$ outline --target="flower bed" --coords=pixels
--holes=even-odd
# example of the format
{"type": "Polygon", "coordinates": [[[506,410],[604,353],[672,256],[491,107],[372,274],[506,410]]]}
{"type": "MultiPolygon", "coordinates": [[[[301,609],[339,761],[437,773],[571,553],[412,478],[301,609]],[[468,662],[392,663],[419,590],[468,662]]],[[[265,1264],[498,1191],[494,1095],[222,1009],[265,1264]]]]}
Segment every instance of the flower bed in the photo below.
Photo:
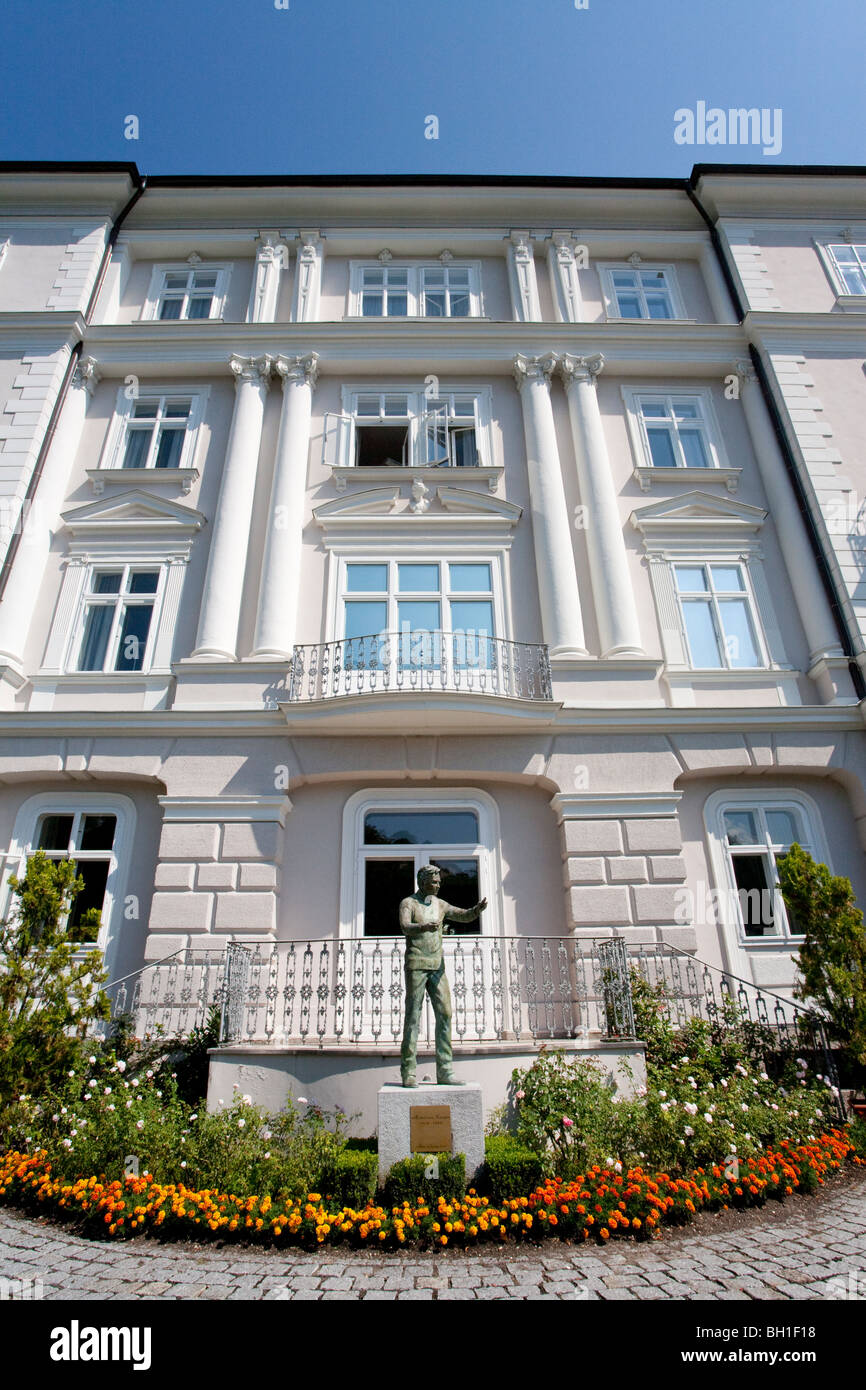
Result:
{"type": "Polygon", "coordinates": [[[812,1191],[848,1160],[863,1165],[845,1131],[833,1130],[810,1144],[787,1144],[742,1162],[738,1179],[728,1178],[722,1165],[696,1169],[688,1178],[630,1168],[623,1173],[621,1164],[591,1168],[568,1183],[552,1177],[528,1195],[496,1201],[470,1191],[461,1201],[410,1204],[389,1208],[368,1203],[361,1211],[346,1207],[332,1211],[318,1192],[303,1199],[244,1196],[156,1183],[149,1174],[106,1182],[104,1177],[81,1177],[74,1184],[53,1176],[45,1153],[9,1152],[0,1162],[0,1200],[33,1211],[74,1219],[87,1234],[118,1238],[159,1233],[162,1237],[227,1240],[310,1247],[343,1243],[391,1250],[405,1245],[470,1247],[484,1242],[537,1241],[547,1238],[604,1242],[619,1236],[648,1239],[661,1224],[684,1224],[699,1210],[760,1206],[770,1198],[782,1200],[796,1190],[812,1191]]]}

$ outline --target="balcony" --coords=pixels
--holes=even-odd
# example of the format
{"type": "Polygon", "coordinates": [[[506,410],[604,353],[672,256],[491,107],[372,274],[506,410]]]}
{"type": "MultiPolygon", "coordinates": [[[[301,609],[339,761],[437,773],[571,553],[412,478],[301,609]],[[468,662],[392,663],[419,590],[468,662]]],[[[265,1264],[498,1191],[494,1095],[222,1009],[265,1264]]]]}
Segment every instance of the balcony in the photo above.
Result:
{"type": "MultiPolygon", "coordinates": [[[[113,1013],[134,1013],[139,1036],[183,1034],[202,1024],[211,1005],[222,1009],[222,1042],[316,1049],[365,1046],[375,1052],[397,1048],[402,1034],[405,942],[401,936],[233,943],[224,951],[185,950],[154,964],[112,990],[113,1013]]],[[[575,1039],[632,1039],[634,1032],[624,941],[607,938],[580,941],[567,937],[489,937],[447,935],[443,945],[453,1004],[454,1045],[532,1042],[575,1039]]],[[[433,1013],[427,1000],[419,1037],[421,1047],[432,1047],[434,1034],[433,1013]]]]}
{"type": "Polygon", "coordinates": [[[551,674],[547,646],[509,641],[484,634],[416,631],[356,637],[315,645],[294,646],[288,685],[288,704],[293,705],[359,696],[433,694],[497,697],[517,701],[541,702],[552,700],[551,674]]]}

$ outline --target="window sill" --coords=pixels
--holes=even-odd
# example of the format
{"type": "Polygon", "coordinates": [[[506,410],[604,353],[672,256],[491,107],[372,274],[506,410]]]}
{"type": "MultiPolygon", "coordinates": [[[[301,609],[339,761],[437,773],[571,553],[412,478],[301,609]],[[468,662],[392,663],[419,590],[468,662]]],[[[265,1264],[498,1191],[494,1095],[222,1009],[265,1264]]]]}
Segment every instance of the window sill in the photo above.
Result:
{"type": "Polygon", "coordinates": [[[333,465],[330,470],[338,492],[344,492],[348,481],[398,483],[418,478],[457,481],[485,481],[490,492],[495,493],[499,482],[504,473],[504,467],[479,466],[475,467],[456,467],[445,465],[399,466],[395,467],[381,466],[347,466],[333,465]]]}
{"type": "Polygon", "coordinates": [[[756,683],[773,680],[780,676],[786,676],[796,673],[795,668],[787,666],[774,666],[730,669],[726,668],[696,668],[667,666],[665,674],[669,676],[682,680],[710,683],[720,680],[738,681],[743,680],[756,683]]]}
{"type": "Polygon", "coordinates": [[[172,677],[171,669],[151,668],[146,670],[126,671],[83,671],[61,672],[42,670],[36,673],[34,680],[76,685],[100,682],[127,684],[153,680],[164,681],[172,677]]]}
{"type": "Polygon", "coordinates": [[[425,324],[440,323],[452,324],[473,321],[491,322],[489,316],[472,314],[465,316],[383,315],[367,316],[355,314],[347,314],[343,316],[342,322],[370,324],[388,322],[404,323],[409,322],[414,323],[421,322],[425,324]]]}
{"type": "Polygon", "coordinates": [[[651,324],[657,326],[667,324],[680,324],[695,325],[703,321],[690,317],[675,317],[666,319],[650,318],[626,318],[616,315],[606,314],[603,321],[612,323],[632,325],[643,324],[651,324]]]}
{"type": "Polygon", "coordinates": [[[160,319],[155,314],[151,316],[142,315],[138,320],[132,322],[146,323],[152,326],[163,325],[175,328],[179,325],[188,324],[198,325],[218,323],[223,325],[226,321],[221,311],[219,314],[199,319],[184,318],[178,319],[160,319]]]}
{"type": "Polygon", "coordinates": [[[763,937],[743,936],[739,937],[739,944],[741,948],[768,950],[774,948],[780,948],[788,951],[802,944],[806,940],[804,935],[798,936],[771,936],[763,937]]]}
{"type": "Polygon", "coordinates": [[[836,307],[844,311],[866,313],[866,294],[859,295],[849,294],[838,294],[836,298],[836,307]]]}
{"type": "Polygon", "coordinates": [[[692,487],[699,481],[713,483],[724,483],[730,493],[736,492],[743,469],[727,467],[694,468],[682,467],[661,467],[642,465],[636,465],[633,471],[633,476],[644,492],[649,491],[654,481],[666,485],[684,483],[692,487]]]}
{"type": "Polygon", "coordinates": [[[199,470],[195,467],[175,469],[138,468],[86,469],[94,494],[98,496],[102,494],[106,486],[128,486],[158,483],[168,485],[175,489],[180,487],[184,494],[188,494],[200,475],[199,470]]]}

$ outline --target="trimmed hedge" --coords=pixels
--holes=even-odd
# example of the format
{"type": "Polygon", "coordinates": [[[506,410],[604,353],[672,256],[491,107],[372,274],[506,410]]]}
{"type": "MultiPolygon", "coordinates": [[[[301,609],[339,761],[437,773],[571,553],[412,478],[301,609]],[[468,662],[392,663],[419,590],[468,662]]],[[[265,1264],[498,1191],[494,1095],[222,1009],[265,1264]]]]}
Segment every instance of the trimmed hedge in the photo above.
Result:
{"type": "Polygon", "coordinates": [[[543,1163],[539,1155],[521,1144],[510,1135],[487,1137],[485,1144],[485,1161],[478,1179],[478,1189],[499,1200],[515,1192],[529,1192],[535,1190],[544,1180],[543,1163]]]}
{"type": "Polygon", "coordinates": [[[465,1156],[460,1153],[453,1156],[439,1155],[439,1179],[428,1179],[424,1176],[428,1160],[424,1155],[417,1155],[400,1161],[392,1166],[387,1174],[384,1186],[384,1202],[392,1207],[419,1202],[435,1202],[441,1197],[448,1199],[455,1198],[465,1193],[466,1185],[465,1156]]]}
{"type": "Polygon", "coordinates": [[[347,1148],[336,1155],[332,1165],[323,1173],[321,1187],[326,1193],[343,1207],[359,1209],[372,1202],[376,1194],[378,1173],[378,1158],[375,1149],[347,1148]]]}

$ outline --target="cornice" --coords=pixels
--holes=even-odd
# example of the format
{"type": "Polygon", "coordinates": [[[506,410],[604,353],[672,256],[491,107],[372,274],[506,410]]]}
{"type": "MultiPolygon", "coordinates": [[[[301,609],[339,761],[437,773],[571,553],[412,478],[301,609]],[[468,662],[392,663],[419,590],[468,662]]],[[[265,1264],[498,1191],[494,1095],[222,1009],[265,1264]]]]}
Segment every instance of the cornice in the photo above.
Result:
{"type": "Polygon", "coordinates": [[[152,320],[120,325],[97,325],[88,330],[85,350],[97,359],[104,376],[122,377],[130,371],[180,375],[198,372],[228,376],[227,361],[232,354],[253,357],[305,356],[315,351],[319,376],[342,375],[347,371],[387,371],[405,376],[408,362],[424,376],[431,371],[459,368],[511,375],[514,356],[570,355],[581,358],[603,353],[607,376],[651,374],[669,370],[696,377],[730,369],[731,360],[744,355],[749,342],[739,325],[696,324],[671,321],[616,321],[592,323],[501,322],[479,319],[454,321],[390,320],[262,324],[225,323],[219,320],[162,323],[152,320]]]}
{"type": "Polygon", "coordinates": [[[766,341],[779,349],[790,347],[797,349],[805,342],[826,348],[840,347],[844,350],[863,351],[866,346],[866,315],[840,312],[804,313],[777,311],[750,311],[745,318],[743,327],[750,341],[758,345],[766,341]]]}
{"type": "Polygon", "coordinates": [[[35,339],[49,339],[55,345],[67,343],[74,344],[84,337],[87,328],[81,312],[65,313],[52,311],[0,312],[0,346],[18,350],[35,339]]]}
{"type": "MultiPolygon", "coordinates": [[[[783,737],[786,732],[826,734],[863,731],[866,713],[862,706],[683,707],[621,708],[553,704],[541,709],[536,703],[534,711],[544,715],[544,725],[551,733],[602,734],[619,731],[624,734],[742,733],[771,732],[783,737]]],[[[85,735],[92,737],[168,738],[195,735],[210,738],[217,734],[272,737],[286,734],[287,728],[299,734],[314,732],[299,703],[276,710],[132,710],[0,712],[0,737],[65,739],[85,735]]],[[[498,732],[524,738],[527,725],[522,717],[503,720],[501,709],[498,732]]],[[[415,700],[413,705],[424,718],[425,733],[429,721],[426,701],[415,700]]],[[[318,702],[317,709],[326,704],[335,706],[339,701],[318,702]]],[[[345,731],[351,736],[351,723],[345,731]]]]}

